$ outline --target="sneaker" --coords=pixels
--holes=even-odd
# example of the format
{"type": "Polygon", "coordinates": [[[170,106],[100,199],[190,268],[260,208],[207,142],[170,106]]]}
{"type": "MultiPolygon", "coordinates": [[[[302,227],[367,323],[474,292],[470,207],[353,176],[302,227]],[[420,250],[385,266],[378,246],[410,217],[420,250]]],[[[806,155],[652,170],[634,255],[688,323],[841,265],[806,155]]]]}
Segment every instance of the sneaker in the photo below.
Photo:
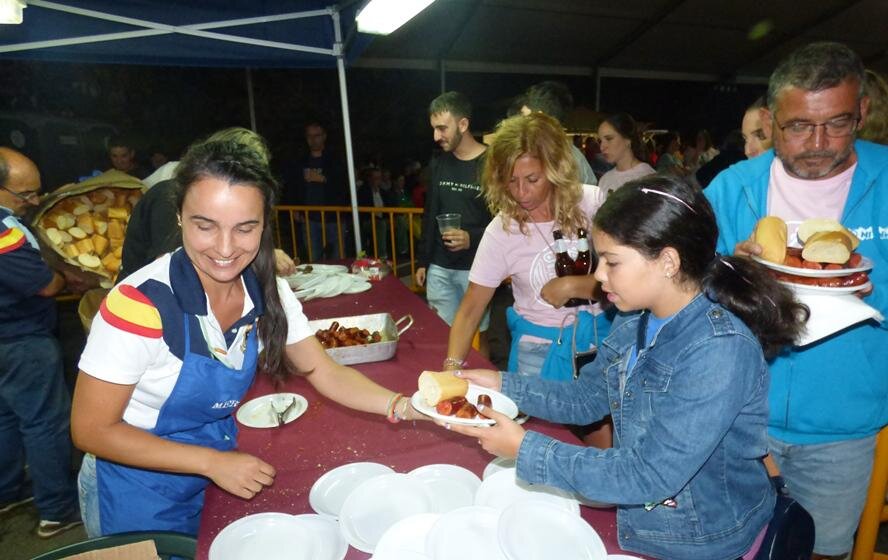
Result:
{"type": "Polygon", "coordinates": [[[33,501],[33,496],[9,502],[0,503],[0,514],[4,514],[18,508],[19,507],[27,504],[33,501]]]}
{"type": "Polygon", "coordinates": [[[47,539],[55,536],[61,533],[83,524],[79,512],[72,514],[68,519],[60,521],[40,520],[39,524],[36,531],[36,535],[40,538],[47,539]]]}

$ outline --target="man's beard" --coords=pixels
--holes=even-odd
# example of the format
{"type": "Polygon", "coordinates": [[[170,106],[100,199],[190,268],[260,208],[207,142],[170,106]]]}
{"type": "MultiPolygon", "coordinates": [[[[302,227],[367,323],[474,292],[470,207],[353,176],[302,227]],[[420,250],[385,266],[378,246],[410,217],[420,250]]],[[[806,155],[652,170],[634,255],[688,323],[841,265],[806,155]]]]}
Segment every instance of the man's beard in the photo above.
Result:
{"type": "Polygon", "coordinates": [[[447,152],[451,152],[455,150],[460,144],[463,136],[459,131],[455,131],[453,137],[448,141],[441,143],[442,149],[447,152]]]}
{"type": "Polygon", "coordinates": [[[793,157],[792,160],[784,157],[777,143],[774,148],[778,158],[780,158],[787,172],[794,176],[804,179],[813,180],[819,179],[829,175],[837,168],[846,163],[851,156],[853,149],[853,142],[849,142],[847,146],[842,152],[838,153],[830,150],[810,151],[806,151],[793,157]],[[798,164],[799,160],[811,158],[830,158],[833,160],[829,164],[824,167],[814,169],[810,169],[798,164]]]}

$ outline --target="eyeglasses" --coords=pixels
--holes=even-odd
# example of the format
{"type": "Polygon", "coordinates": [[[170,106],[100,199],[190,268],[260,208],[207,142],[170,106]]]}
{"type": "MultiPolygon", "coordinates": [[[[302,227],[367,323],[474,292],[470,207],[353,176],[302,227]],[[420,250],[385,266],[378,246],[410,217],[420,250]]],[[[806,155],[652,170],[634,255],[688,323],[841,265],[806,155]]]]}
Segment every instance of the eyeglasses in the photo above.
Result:
{"type": "Polygon", "coordinates": [[[846,116],[835,118],[821,123],[803,122],[792,122],[788,124],[782,125],[777,121],[775,116],[775,122],[786,138],[792,140],[805,140],[813,136],[816,128],[822,126],[824,127],[824,132],[828,137],[835,138],[847,137],[855,132],[858,124],[861,120],[860,116],[846,116]]]}
{"type": "Polygon", "coordinates": [[[39,201],[39,191],[33,191],[16,192],[11,190],[4,186],[0,186],[0,190],[1,189],[9,193],[26,202],[30,203],[39,201]]]}

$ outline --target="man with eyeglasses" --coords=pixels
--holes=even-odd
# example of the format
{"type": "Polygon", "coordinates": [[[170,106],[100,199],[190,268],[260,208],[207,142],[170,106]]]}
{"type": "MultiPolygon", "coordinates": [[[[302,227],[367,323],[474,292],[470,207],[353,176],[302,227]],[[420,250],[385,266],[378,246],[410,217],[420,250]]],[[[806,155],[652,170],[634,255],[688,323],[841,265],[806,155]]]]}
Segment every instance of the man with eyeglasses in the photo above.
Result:
{"type": "MultiPolygon", "coordinates": [[[[875,262],[869,277],[875,289],[860,296],[888,318],[888,148],[854,138],[867,117],[869,101],[862,93],[864,69],[859,57],[842,43],[815,43],[800,48],[780,63],[769,79],[767,106],[762,112],[762,123],[771,133],[775,148],[723,171],[705,191],[716,212],[720,230],[719,251],[758,255],[762,247],[748,240],[757,220],[766,215],[779,216],[790,224],[789,239],[794,241],[799,221],[817,216],[838,219],[861,239],[857,252],[875,262]]],[[[791,495],[809,511],[814,519],[816,536],[813,558],[842,558],[851,550],[854,532],[863,506],[870,478],[876,434],[888,421],[888,323],[873,320],[853,325],[825,339],[780,355],[772,363],[769,394],[769,452],[781,470],[791,495]]]]}
{"type": "Polygon", "coordinates": [[[69,433],[70,399],[64,380],[61,348],[53,334],[56,324],[55,296],[65,285],[65,276],[51,269],[42,258],[35,237],[19,219],[39,201],[40,175],[34,163],[19,152],[0,146],[0,514],[33,501],[41,515],[36,531],[38,537],[48,538],[80,524],[79,506],[71,466],[72,446],[69,433]],[[34,494],[26,488],[24,467],[27,462],[34,494]]]}

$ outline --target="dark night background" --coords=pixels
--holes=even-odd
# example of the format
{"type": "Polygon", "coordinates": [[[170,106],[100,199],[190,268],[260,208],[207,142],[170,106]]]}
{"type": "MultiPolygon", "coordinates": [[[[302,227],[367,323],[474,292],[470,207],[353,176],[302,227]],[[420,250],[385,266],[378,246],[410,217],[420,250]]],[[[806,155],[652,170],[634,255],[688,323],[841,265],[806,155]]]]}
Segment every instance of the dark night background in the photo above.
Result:
{"type": "MultiPolygon", "coordinates": [[[[86,126],[80,121],[99,121],[133,137],[143,159],[152,150],[161,150],[174,160],[191,141],[226,126],[250,126],[245,69],[111,65],[13,61],[0,61],[4,79],[0,85],[0,131],[3,144],[10,145],[8,118],[31,123],[37,133],[40,117],[49,116],[77,119],[67,126],[86,126]]],[[[349,68],[346,72],[356,163],[376,162],[397,172],[408,158],[427,163],[434,146],[426,112],[428,102],[440,93],[440,75],[430,71],[349,68]]],[[[744,108],[764,91],[764,86],[636,79],[601,78],[601,111],[605,113],[625,111],[657,128],[677,129],[688,134],[701,127],[710,129],[717,139],[738,126],[744,108]]],[[[301,154],[305,147],[302,128],[307,119],[319,119],[328,126],[328,146],[344,150],[338,82],[335,70],[252,69],[257,129],[269,142],[277,163],[301,154]]],[[[448,72],[445,87],[465,92],[476,106],[472,129],[476,134],[490,131],[504,114],[513,97],[532,84],[548,78],[565,82],[572,90],[576,105],[595,109],[595,80],[590,77],[448,72]]],[[[46,190],[51,190],[93,170],[109,167],[102,147],[108,128],[103,126],[84,156],[62,145],[48,148],[32,144],[19,147],[44,170],[46,190]]],[[[42,136],[60,134],[55,130],[42,136]]]]}

